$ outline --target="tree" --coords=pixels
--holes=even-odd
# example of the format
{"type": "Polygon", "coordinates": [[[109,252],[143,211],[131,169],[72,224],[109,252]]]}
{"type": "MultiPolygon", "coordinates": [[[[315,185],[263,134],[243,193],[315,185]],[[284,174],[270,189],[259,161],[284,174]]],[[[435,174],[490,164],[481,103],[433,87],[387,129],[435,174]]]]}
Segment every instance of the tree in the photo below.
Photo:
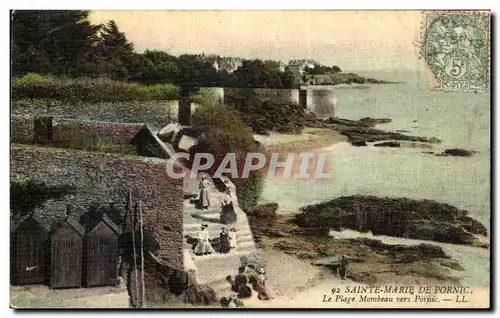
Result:
{"type": "Polygon", "coordinates": [[[264,60],[264,65],[268,68],[277,71],[279,71],[280,67],[280,62],[278,61],[270,60],[266,60],[265,62],[264,60]]]}
{"type": "Polygon", "coordinates": [[[134,53],[134,47],[132,43],[128,41],[124,33],[119,30],[115,20],[111,20],[106,24],[101,26],[99,41],[94,50],[99,57],[104,61],[105,65],[104,73],[105,73],[114,79],[123,79],[128,77],[129,70],[137,67],[137,57],[134,53]]]}
{"type": "Polygon", "coordinates": [[[52,199],[59,200],[66,196],[75,192],[75,188],[69,185],[49,186],[44,183],[29,179],[24,182],[12,182],[10,186],[10,194],[11,216],[12,220],[19,221],[34,211],[36,207],[41,207],[47,200],[52,199]]]}
{"type": "Polygon", "coordinates": [[[95,60],[93,48],[97,40],[97,33],[100,27],[91,25],[88,19],[90,11],[86,10],[15,10],[12,15],[12,57],[14,74],[25,74],[30,72],[75,75],[91,60],[95,60]]]}
{"type": "Polygon", "coordinates": [[[120,58],[131,55],[134,51],[134,45],[130,42],[127,39],[124,32],[120,32],[116,23],[114,20],[110,20],[106,25],[102,26],[101,39],[101,44],[103,51],[102,56],[108,58],[110,57],[115,58],[120,58]]]}
{"type": "Polygon", "coordinates": [[[241,67],[236,70],[233,75],[235,78],[234,82],[235,86],[242,88],[295,88],[297,84],[295,77],[289,72],[280,72],[273,63],[267,62],[267,63],[260,60],[249,60],[243,62],[241,67]]]}
{"type": "Polygon", "coordinates": [[[341,72],[341,70],[338,66],[334,66],[330,67],[322,65],[318,63],[316,63],[313,68],[305,66],[304,71],[304,72],[311,75],[323,75],[341,72]]]}
{"type": "Polygon", "coordinates": [[[337,66],[332,66],[331,68],[331,72],[334,73],[339,73],[343,71],[337,66]]]}
{"type": "Polygon", "coordinates": [[[217,81],[216,71],[211,64],[206,61],[201,55],[189,55],[185,54],[180,56],[177,60],[177,68],[172,82],[180,87],[179,114],[179,122],[182,124],[190,124],[191,110],[190,106],[192,101],[192,97],[202,86],[213,86],[217,81]]]}

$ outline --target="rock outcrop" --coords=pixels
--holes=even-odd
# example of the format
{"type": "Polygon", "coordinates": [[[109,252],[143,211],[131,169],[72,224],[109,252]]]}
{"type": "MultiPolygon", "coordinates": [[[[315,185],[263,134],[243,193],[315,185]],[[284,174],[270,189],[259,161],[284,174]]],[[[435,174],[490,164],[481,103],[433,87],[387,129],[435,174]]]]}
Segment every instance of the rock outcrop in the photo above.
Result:
{"type": "Polygon", "coordinates": [[[364,118],[357,120],[352,120],[337,118],[331,118],[323,120],[308,121],[307,126],[322,128],[330,128],[348,137],[350,143],[356,146],[364,146],[363,142],[369,142],[393,140],[400,141],[413,141],[433,144],[434,143],[440,143],[441,141],[434,137],[428,137],[410,136],[395,132],[381,130],[373,127],[377,124],[390,122],[391,120],[386,118],[382,119],[364,118]]]}
{"type": "Polygon", "coordinates": [[[252,214],[254,217],[261,218],[269,219],[276,218],[278,215],[279,207],[278,203],[268,203],[264,204],[260,204],[253,210],[252,214]]]}
{"type": "Polygon", "coordinates": [[[209,305],[215,305],[217,302],[217,296],[213,288],[206,285],[190,285],[184,292],[182,296],[184,302],[189,303],[195,305],[200,305],[204,306],[209,305]]]}
{"type": "Polygon", "coordinates": [[[430,244],[407,245],[391,244],[386,244],[378,240],[367,238],[336,238],[332,236],[328,228],[302,228],[293,223],[293,216],[281,216],[272,220],[256,218],[252,220],[252,230],[263,238],[261,245],[264,250],[276,250],[310,263],[316,266],[323,267],[331,271],[329,275],[338,273],[338,266],[341,255],[345,256],[349,260],[348,278],[356,282],[368,284],[408,284],[408,282],[418,284],[432,284],[437,283],[456,284],[460,282],[453,271],[461,269],[460,263],[448,256],[441,247],[430,244]]]}
{"type": "Polygon", "coordinates": [[[382,142],[374,144],[375,147],[388,147],[397,148],[401,147],[401,143],[392,141],[388,141],[386,142],[382,142]]]}
{"type": "Polygon", "coordinates": [[[367,144],[365,140],[351,140],[351,144],[354,146],[360,147],[363,146],[367,146],[367,144]]]}
{"type": "Polygon", "coordinates": [[[443,154],[451,156],[462,156],[466,157],[471,156],[475,153],[477,153],[474,151],[456,148],[452,148],[454,149],[446,149],[443,153],[443,154]]]}
{"type": "Polygon", "coordinates": [[[413,200],[406,198],[382,198],[371,196],[350,196],[339,198],[319,204],[307,206],[302,208],[303,213],[297,215],[293,222],[301,227],[312,228],[330,228],[336,230],[346,228],[363,232],[370,231],[374,234],[451,243],[471,245],[476,241],[476,235],[488,235],[487,230],[484,225],[468,216],[466,211],[447,204],[440,203],[430,200],[413,200]]]}

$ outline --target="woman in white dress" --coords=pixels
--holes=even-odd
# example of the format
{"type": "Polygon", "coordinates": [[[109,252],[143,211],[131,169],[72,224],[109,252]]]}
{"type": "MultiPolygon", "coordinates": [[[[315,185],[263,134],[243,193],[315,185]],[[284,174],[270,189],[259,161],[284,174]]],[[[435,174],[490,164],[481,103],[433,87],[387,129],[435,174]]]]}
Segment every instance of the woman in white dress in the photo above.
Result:
{"type": "Polygon", "coordinates": [[[206,224],[202,224],[200,232],[198,234],[198,243],[194,249],[194,253],[197,255],[208,255],[215,252],[215,251],[211,245],[210,240],[209,232],[207,230],[208,225],[206,224]]]}
{"type": "Polygon", "coordinates": [[[234,227],[230,229],[228,233],[230,248],[231,251],[234,251],[236,247],[236,230],[234,227]]]}

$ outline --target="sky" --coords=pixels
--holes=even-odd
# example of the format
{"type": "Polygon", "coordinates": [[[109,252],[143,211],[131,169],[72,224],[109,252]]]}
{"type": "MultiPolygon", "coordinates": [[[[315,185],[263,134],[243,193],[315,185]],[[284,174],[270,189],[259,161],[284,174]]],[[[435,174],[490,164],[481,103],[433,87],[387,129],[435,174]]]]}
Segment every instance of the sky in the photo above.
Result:
{"type": "Polygon", "coordinates": [[[387,70],[403,69],[414,70],[419,66],[417,50],[413,42],[420,37],[421,16],[419,11],[152,11],[94,11],[89,18],[94,23],[103,23],[112,19],[116,21],[121,31],[125,32],[128,39],[134,43],[137,51],[141,52],[147,49],[160,49],[174,55],[200,53],[242,57],[248,59],[258,58],[263,60],[270,59],[287,61],[291,59],[310,58],[326,65],[337,65],[344,71],[387,70]]]}

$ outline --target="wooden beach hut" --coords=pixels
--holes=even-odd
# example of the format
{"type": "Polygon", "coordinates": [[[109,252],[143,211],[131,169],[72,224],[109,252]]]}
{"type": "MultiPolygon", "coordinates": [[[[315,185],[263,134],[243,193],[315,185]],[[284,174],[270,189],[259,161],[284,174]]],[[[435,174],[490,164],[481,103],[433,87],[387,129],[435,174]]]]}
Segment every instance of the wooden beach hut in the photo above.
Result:
{"type": "Polygon", "coordinates": [[[12,284],[19,285],[42,284],[46,282],[46,257],[48,254],[48,240],[50,228],[35,214],[33,214],[17,226],[11,223],[11,280],[12,284]]]}
{"type": "Polygon", "coordinates": [[[112,286],[116,285],[118,274],[118,243],[120,231],[119,227],[104,213],[98,219],[91,224],[87,224],[87,233],[85,237],[84,248],[84,286],[88,287],[101,286],[112,286]]]}
{"type": "Polygon", "coordinates": [[[83,241],[85,230],[81,224],[69,215],[65,220],[56,226],[51,235],[51,271],[50,288],[62,288],[81,287],[82,279],[82,263],[83,241]]]}

